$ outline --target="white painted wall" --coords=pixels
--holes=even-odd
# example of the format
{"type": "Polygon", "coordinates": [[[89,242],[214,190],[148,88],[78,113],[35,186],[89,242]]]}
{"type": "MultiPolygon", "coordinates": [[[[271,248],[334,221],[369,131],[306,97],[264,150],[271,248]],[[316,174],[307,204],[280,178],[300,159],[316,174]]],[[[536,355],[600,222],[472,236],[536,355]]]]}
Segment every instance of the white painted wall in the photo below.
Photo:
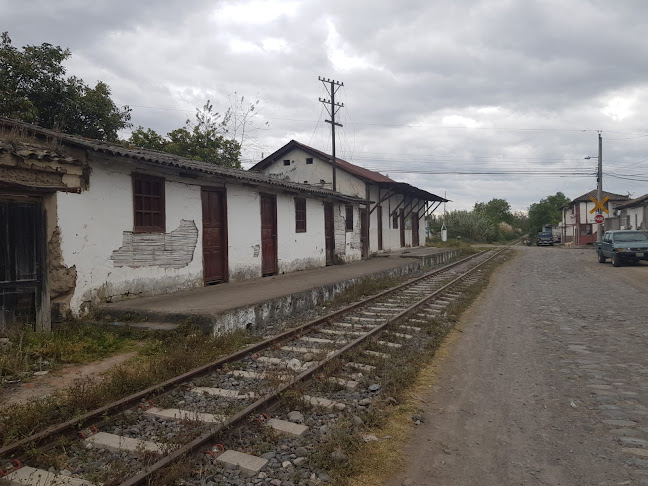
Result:
{"type": "MultiPolygon", "coordinates": [[[[133,231],[133,202],[131,172],[138,169],[133,165],[115,163],[110,165],[91,160],[90,188],[80,194],[57,193],[57,224],[60,228],[63,262],[67,267],[76,266],[77,282],[70,306],[73,313],[78,316],[88,308],[99,303],[129,295],[157,293],[202,285],[202,212],[199,186],[167,180],[165,185],[166,211],[166,227],[168,233],[179,227],[181,219],[192,220],[200,232],[192,260],[186,267],[178,269],[155,267],[115,267],[111,259],[112,252],[122,246],[123,231],[133,231]]],[[[137,171],[145,173],[144,168],[137,171]]]]}
{"type": "Polygon", "coordinates": [[[261,226],[260,197],[259,192],[247,187],[227,184],[228,240],[229,281],[236,281],[259,277],[262,275],[261,264],[261,226]]]}
{"type": "Polygon", "coordinates": [[[643,223],[644,209],[641,205],[640,207],[628,208],[624,210],[626,216],[620,221],[620,225],[621,229],[631,229],[635,230],[639,229],[643,229],[643,223]],[[629,220],[629,226],[628,223],[628,218],[629,220]]]}
{"type": "Polygon", "coordinates": [[[277,199],[278,247],[278,261],[279,273],[287,273],[293,271],[326,266],[325,238],[324,229],[324,206],[322,200],[306,199],[306,233],[296,233],[296,221],[294,196],[280,195],[277,199]]]}

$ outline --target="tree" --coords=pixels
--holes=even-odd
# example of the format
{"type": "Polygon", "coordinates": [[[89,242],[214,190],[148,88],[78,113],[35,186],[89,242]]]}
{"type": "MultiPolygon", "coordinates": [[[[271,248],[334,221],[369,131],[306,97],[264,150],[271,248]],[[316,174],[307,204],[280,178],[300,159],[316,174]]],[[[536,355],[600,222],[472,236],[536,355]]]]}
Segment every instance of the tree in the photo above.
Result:
{"type": "Polygon", "coordinates": [[[565,196],[562,192],[557,192],[556,194],[542,199],[537,203],[530,204],[529,213],[529,231],[534,232],[538,232],[542,230],[543,225],[548,224],[556,224],[560,222],[562,218],[562,208],[570,203],[570,199],[565,196]]]}
{"type": "Polygon", "coordinates": [[[241,147],[239,142],[225,137],[227,117],[213,111],[213,106],[208,99],[202,109],[196,109],[195,124],[187,119],[184,127],[173,130],[164,137],[150,129],[145,129],[140,126],[134,131],[128,141],[129,144],[148,149],[160,150],[172,154],[228,167],[240,168],[240,157],[241,147]]]}
{"type": "Polygon", "coordinates": [[[131,110],[128,106],[120,108],[112,101],[110,89],[106,84],[100,81],[93,88],[85,84],[82,79],[73,76],[66,78],[66,70],[62,63],[71,56],[70,50],[44,43],[39,46],[26,46],[21,50],[14,47],[8,33],[3,32],[0,39],[0,115],[86,137],[112,141],[117,140],[119,130],[130,127],[131,110]]]}
{"type": "Polygon", "coordinates": [[[239,142],[242,149],[252,150],[253,149],[260,150],[263,146],[257,137],[258,132],[269,128],[269,121],[259,122],[257,119],[263,110],[263,106],[258,98],[251,102],[246,103],[245,96],[238,97],[238,93],[234,91],[234,95],[230,97],[230,106],[225,114],[223,118],[223,124],[229,136],[233,139],[239,142]]]}
{"type": "Polygon", "coordinates": [[[513,221],[513,216],[511,213],[511,208],[509,203],[504,199],[493,198],[488,203],[476,202],[472,211],[480,213],[494,223],[503,223],[511,224],[513,221]]]}

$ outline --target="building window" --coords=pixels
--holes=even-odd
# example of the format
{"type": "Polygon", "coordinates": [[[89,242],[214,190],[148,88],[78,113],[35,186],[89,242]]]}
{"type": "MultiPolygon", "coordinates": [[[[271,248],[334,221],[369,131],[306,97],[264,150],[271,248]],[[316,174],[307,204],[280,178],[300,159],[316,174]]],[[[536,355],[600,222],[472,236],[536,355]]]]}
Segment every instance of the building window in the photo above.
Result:
{"type": "Polygon", "coordinates": [[[313,158],[306,158],[306,164],[311,165],[309,164],[313,164],[313,158]]]}
{"type": "Polygon", "coordinates": [[[351,205],[346,205],[346,224],[345,228],[347,232],[349,231],[353,231],[354,224],[353,223],[353,206],[351,205]]]}
{"type": "Polygon", "coordinates": [[[398,229],[398,216],[396,212],[395,211],[392,215],[392,228],[394,229],[398,229]]]}
{"type": "Polygon", "coordinates": [[[290,164],[290,160],[283,160],[283,165],[285,166],[289,166],[290,164]]]}
{"type": "Polygon", "coordinates": [[[306,232],[306,198],[295,198],[295,210],[296,232],[301,233],[306,232]]]}
{"type": "Polygon", "coordinates": [[[134,222],[134,232],[165,232],[165,180],[162,178],[139,174],[132,174],[133,186],[134,222]]]}

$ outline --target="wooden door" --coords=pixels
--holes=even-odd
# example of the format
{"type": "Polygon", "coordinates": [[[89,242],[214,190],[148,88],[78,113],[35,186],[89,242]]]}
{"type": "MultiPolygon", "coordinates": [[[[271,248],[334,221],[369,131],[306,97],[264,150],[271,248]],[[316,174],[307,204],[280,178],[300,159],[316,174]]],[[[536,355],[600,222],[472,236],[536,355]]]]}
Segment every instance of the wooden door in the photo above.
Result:
{"type": "Polygon", "coordinates": [[[272,275],[278,273],[277,250],[277,218],[276,197],[269,195],[261,195],[261,239],[262,253],[262,272],[263,276],[272,275]]]}
{"type": "Polygon", "coordinates": [[[360,209],[360,234],[361,250],[361,254],[362,258],[368,258],[369,252],[368,229],[368,214],[367,209],[360,209]]]}
{"type": "Polygon", "coordinates": [[[382,207],[377,205],[376,209],[377,225],[377,229],[378,249],[379,251],[383,250],[383,228],[382,211],[382,207]]]}
{"type": "Polygon", "coordinates": [[[335,241],[334,238],[334,218],[333,205],[330,203],[324,203],[324,220],[325,242],[326,264],[329,265],[333,264],[334,260],[335,241]]]}
{"type": "Polygon", "coordinates": [[[203,237],[203,263],[204,281],[206,285],[228,281],[228,255],[227,250],[228,240],[227,231],[226,192],[222,189],[203,188],[201,195],[202,199],[203,237]]]}
{"type": "Polygon", "coordinates": [[[400,245],[401,247],[405,247],[405,227],[404,214],[404,210],[400,209],[399,217],[400,239],[400,245]]]}
{"type": "Polygon", "coordinates": [[[44,238],[44,215],[39,203],[0,201],[0,329],[21,325],[35,326],[37,322],[42,300],[43,277],[46,269],[46,262],[44,238]]]}
{"type": "Polygon", "coordinates": [[[412,230],[412,247],[416,247],[420,245],[419,236],[419,216],[418,212],[411,212],[412,224],[411,223],[412,230]]]}

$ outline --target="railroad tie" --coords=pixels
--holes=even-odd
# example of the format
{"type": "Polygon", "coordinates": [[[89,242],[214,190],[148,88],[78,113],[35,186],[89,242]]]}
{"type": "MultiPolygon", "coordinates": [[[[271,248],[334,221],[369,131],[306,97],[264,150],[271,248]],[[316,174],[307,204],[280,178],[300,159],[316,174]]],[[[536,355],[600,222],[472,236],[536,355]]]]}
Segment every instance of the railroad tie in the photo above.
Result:
{"type": "Polygon", "coordinates": [[[139,439],[103,432],[99,432],[89,437],[83,441],[86,447],[95,447],[105,449],[114,452],[131,451],[129,452],[146,451],[161,454],[165,451],[166,447],[162,444],[156,442],[139,439]]]}
{"type": "Polygon", "coordinates": [[[390,355],[385,353],[369,350],[364,351],[364,353],[368,355],[381,358],[386,359],[390,358],[390,355]]]}
{"type": "Polygon", "coordinates": [[[374,366],[361,363],[354,362],[351,362],[347,363],[347,367],[348,366],[355,369],[366,372],[370,372],[376,369],[376,367],[374,366]]]}
{"type": "Polygon", "coordinates": [[[361,336],[366,334],[366,332],[347,330],[341,331],[343,330],[323,329],[319,331],[326,334],[328,334],[340,336],[361,336]]]}
{"type": "Polygon", "coordinates": [[[247,379],[259,380],[268,379],[272,377],[276,377],[281,380],[284,381],[290,378],[290,375],[286,373],[273,374],[266,372],[261,372],[242,370],[232,370],[226,374],[247,379]]]}
{"type": "Polygon", "coordinates": [[[409,340],[413,338],[413,336],[409,334],[395,332],[391,332],[392,335],[400,338],[409,340]]]}
{"type": "Polygon", "coordinates": [[[237,390],[227,389],[208,387],[197,387],[189,389],[189,391],[194,393],[203,394],[207,394],[226,398],[239,399],[251,399],[255,398],[255,394],[253,392],[245,393],[241,393],[237,390]]]}
{"type": "Polygon", "coordinates": [[[401,348],[402,346],[402,344],[385,341],[380,340],[376,342],[381,345],[393,348],[401,348]]]}
{"type": "Polygon", "coordinates": [[[267,423],[268,426],[272,428],[276,431],[285,435],[296,437],[300,437],[304,435],[308,429],[308,426],[278,419],[272,417],[267,423]]]}
{"type": "Polygon", "coordinates": [[[325,408],[330,410],[334,408],[344,408],[345,406],[344,404],[335,402],[331,400],[321,397],[315,397],[307,395],[303,395],[303,401],[312,406],[325,408]]]}
{"type": "Polygon", "coordinates": [[[5,476],[3,480],[8,481],[8,485],[23,486],[21,485],[36,486],[93,486],[95,483],[80,479],[56,474],[45,470],[28,466],[22,466],[21,468],[14,471],[5,476]]]}
{"type": "Polygon", "coordinates": [[[260,457],[232,450],[228,450],[217,456],[216,455],[216,460],[222,463],[236,466],[243,472],[251,476],[257,475],[265,466],[268,462],[268,460],[260,457]]]}
{"type": "Polygon", "coordinates": [[[220,423],[225,421],[226,417],[224,416],[186,410],[173,408],[165,409],[154,407],[145,411],[146,414],[160,418],[176,420],[190,420],[205,423],[220,423]]]}
{"type": "Polygon", "coordinates": [[[418,327],[410,326],[406,325],[400,325],[399,328],[413,332],[420,332],[422,328],[418,327]]]}
{"type": "Polygon", "coordinates": [[[339,385],[344,387],[349,391],[355,391],[359,385],[360,384],[356,381],[352,380],[347,380],[342,378],[336,377],[329,377],[328,380],[329,382],[338,384],[339,385]]]}

